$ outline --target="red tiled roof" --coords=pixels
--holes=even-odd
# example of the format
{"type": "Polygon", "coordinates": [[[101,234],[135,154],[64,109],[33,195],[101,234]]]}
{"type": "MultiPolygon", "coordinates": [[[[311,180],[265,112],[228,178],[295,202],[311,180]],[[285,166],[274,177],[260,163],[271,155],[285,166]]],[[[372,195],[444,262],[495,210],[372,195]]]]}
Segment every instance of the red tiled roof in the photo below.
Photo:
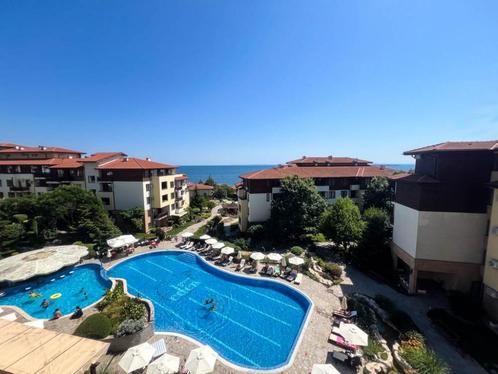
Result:
{"type": "Polygon", "coordinates": [[[44,165],[48,166],[57,164],[61,159],[58,159],[53,158],[49,159],[33,159],[11,160],[0,160],[0,166],[4,166],[31,165],[44,165]]]}
{"type": "Polygon", "coordinates": [[[42,152],[45,153],[59,153],[80,154],[84,153],[86,152],[77,151],[59,147],[44,147],[45,149],[38,147],[24,146],[20,146],[14,145],[14,148],[0,149],[0,153],[27,153],[25,152],[36,153],[42,152]]]}
{"type": "Polygon", "coordinates": [[[188,187],[189,190],[213,190],[214,188],[215,187],[206,184],[202,184],[198,183],[196,184],[189,184],[188,187]]]}
{"type": "Polygon", "coordinates": [[[56,161],[56,163],[49,168],[60,169],[68,169],[79,168],[83,166],[82,162],[81,164],[81,159],[77,159],[66,158],[62,159],[52,159],[56,161]]]}
{"type": "Polygon", "coordinates": [[[175,176],[175,180],[186,180],[187,178],[187,176],[185,175],[181,175],[176,177],[175,176]]]}
{"type": "Polygon", "coordinates": [[[375,166],[328,166],[302,167],[290,165],[286,166],[272,168],[244,174],[240,176],[243,179],[259,180],[270,179],[281,179],[285,177],[296,175],[301,177],[310,178],[329,178],[352,177],[369,177],[382,176],[391,177],[396,174],[396,171],[392,169],[375,166]]]}
{"type": "Polygon", "coordinates": [[[410,150],[403,153],[405,155],[414,155],[424,153],[433,152],[456,151],[498,151],[498,140],[491,140],[489,141],[468,141],[450,142],[446,142],[410,150]]]}
{"type": "Polygon", "coordinates": [[[333,157],[335,156],[319,157],[312,156],[310,157],[304,156],[300,159],[287,162],[287,164],[324,164],[325,167],[328,163],[330,166],[343,165],[365,164],[369,164],[372,162],[370,161],[355,158],[345,157],[333,157]]]}
{"type": "Polygon", "coordinates": [[[117,155],[122,156],[126,156],[126,154],[122,152],[98,152],[100,153],[95,153],[87,157],[80,159],[81,162],[97,162],[117,155]]]}
{"type": "Polygon", "coordinates": [[[13,148],[17,146],[22,147],[24,146],[12,143],[0,143],[0,147],[5,148],[13,148]]]}
{"type": "Polygon", "coordinates": [[[137,158],[125,157],[120,159],[110,161],[101,165],[96,168],[99,169],[145,169],[169,169],[177,167],[173,165],[155,162],[137,158]]]}

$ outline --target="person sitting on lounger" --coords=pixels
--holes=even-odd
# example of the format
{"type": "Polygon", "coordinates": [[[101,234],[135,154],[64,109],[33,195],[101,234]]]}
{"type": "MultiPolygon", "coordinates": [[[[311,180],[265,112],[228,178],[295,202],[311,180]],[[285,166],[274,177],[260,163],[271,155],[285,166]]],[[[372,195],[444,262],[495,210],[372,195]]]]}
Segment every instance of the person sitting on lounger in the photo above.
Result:
{"type": "Polygon", "coordinates": [[[76,307],[74,312],[70,318],[73,319],[77,319],[82,317],[83,316],[83,312],[81,308],[79,307],[81,306],[78,306],[76,307]]]}

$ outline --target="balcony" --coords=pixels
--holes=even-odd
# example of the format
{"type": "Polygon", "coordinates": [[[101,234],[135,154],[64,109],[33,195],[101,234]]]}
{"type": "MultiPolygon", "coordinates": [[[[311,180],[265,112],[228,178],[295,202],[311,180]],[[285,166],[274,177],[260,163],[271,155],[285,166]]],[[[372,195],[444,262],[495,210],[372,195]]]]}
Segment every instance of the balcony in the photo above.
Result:
{"type": "Polygon", "coordinates": [[[10,191],[17,192],[30,191],[31,185],[19,185],[15,186],[10,186],[10,191]]]}
{"type": "Polygon", "coordinates": [[[244,189],[239,189],[237,192],[237,196],[239,200],[246,200],[247,198],[247,191],[244,189]]]}

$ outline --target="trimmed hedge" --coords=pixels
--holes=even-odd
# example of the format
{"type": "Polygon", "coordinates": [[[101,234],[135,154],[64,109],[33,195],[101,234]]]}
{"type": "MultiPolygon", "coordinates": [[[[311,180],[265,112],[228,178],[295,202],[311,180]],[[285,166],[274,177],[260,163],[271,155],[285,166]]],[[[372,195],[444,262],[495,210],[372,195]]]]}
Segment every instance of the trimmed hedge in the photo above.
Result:
{"type": "Polygon", "coordinates": [[[111,331],[111,321],[105,314],[101,313],[97,313],[92,315],[87,318],[79,325],[73,335],[89,338],[102,339],[110,335],[111,331]]]}

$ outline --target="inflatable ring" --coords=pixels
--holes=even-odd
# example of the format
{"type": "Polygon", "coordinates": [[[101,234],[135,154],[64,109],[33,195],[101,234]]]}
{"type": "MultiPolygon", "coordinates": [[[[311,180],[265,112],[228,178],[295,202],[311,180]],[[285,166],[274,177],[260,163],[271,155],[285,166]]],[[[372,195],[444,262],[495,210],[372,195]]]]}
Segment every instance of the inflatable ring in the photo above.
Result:
{"type": "Polygon", "coordinates": [[[50,297],[50,299],[53,299],[54,300],[59,298],[63,295],[60,293],[54,293],[56,294],[52,294],[50,297]]]}

